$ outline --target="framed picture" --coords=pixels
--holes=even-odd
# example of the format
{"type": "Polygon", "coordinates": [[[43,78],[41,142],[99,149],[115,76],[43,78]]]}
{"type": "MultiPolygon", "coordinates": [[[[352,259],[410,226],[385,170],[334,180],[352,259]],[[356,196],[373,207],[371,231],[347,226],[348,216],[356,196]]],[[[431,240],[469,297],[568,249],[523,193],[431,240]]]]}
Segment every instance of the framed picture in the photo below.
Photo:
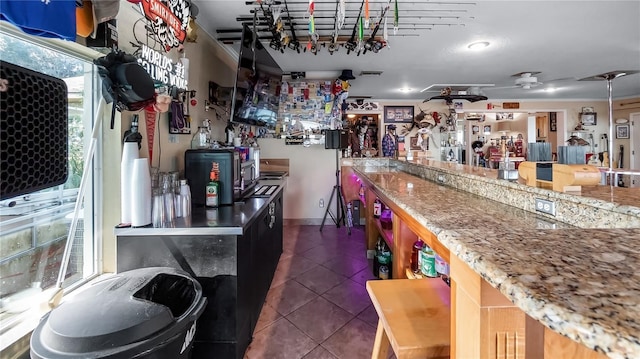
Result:
{"type": "Polygon", "coordinates": [[[549,126],[550,132],[556,132],[557,130],[557,113],[555,112],[550,112],[549,115],[549,126]]]}
{"type": "Polygon", "coordinates": [[[500,113],[496,113],[496,119],[497,121],[504,120],[513,120],[513,113],[512,113],[498,112],[500,113]]]}
{"type": "Polygon", "coordinates": [[[484,126],[483,127],[483,133],[486,135],[490,135],[491,133],[491,125],[486,125],[484,126]]]}
{"type": "Polygon", "coordinates": [[[587,113],[582,112],[580,115],[580,122],[582,125],[589,126],[595,126],[597,123],[597,114],[593,112],[587,113]]]}
{"type": "Polygon", "coordinates": [[[477,125],[473,125],[472,128],[472,134],[474,135],[478,134],[480,130],[479,131],[479,126],[477,125]]]}
{"type": "Polygon", "coordinates": [[[616,125],[616,138],[619,139],[629,139],[630,137],[630,126],[627,124],[619,124],[621,125],[616,125]]]}
{"type": "Polygon", "coordinates": [[[414,113],[414,106],[384,106],[384,123],[410,123],[413,121],[414,113]]]}

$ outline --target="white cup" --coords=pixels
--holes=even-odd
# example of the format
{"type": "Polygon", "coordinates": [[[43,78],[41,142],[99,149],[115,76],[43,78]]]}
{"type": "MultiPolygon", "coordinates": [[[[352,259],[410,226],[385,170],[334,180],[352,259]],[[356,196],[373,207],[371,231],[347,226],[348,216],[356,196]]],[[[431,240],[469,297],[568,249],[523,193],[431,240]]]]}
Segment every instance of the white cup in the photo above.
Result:
{"type": "Polygon", "coordinates": [[[241,138],[237,137],[235,137],[233,142],[234,146],[238,147],[241,146],[241,138]]]}

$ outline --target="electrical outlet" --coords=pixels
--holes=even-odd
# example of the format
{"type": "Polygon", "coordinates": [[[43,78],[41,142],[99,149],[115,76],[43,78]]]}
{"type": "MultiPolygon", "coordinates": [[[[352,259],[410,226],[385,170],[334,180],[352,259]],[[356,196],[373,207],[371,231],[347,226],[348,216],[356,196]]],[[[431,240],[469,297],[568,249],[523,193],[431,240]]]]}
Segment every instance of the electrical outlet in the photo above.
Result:
{"type": "Polygon", "coordinates": [[[324,207],[324,201],[325,200],[321,199],[319,201],[319,207],[322,208],[324,207]]]}
{"type": "Polygon", "coordinates": [[[556,213],[555,207],[555,203],[552,201],[537,198],[536,197],[535,202],[536,211],[542,212],[551,215],[555,217],[556,213]]]}
{"type": "Polygon", "coordinates": [[[169,138],[169,142],[172,143],[176,143],[180,142],[178,140],[178,136],[175,134],[171,134],[167,137],[169,138]]]}

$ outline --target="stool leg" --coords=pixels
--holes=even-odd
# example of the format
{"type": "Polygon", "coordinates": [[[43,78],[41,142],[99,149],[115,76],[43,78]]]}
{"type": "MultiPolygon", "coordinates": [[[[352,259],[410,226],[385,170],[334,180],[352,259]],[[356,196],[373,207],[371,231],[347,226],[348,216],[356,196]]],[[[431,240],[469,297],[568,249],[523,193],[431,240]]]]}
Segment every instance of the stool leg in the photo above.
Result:
{"type": "Polygon", "coordinates": [[[378,323],[374,344],[371,359],[386,359],[388,355],[388,351],[390,344],[389,339],[384,329],[383,323],[380,319],[378,323]]]}

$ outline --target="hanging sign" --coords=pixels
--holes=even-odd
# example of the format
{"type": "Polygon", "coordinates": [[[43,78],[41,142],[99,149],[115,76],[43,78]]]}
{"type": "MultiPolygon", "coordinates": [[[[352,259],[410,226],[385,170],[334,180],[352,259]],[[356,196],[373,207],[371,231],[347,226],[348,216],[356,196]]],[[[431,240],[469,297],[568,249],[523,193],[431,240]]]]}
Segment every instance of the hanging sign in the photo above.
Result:
{"type": "Polygon", "coordinates": [[[187,79],[185,79],[185,68],[182,62],[175,62],[159,52],[152,49],[144,44],[141,44],[140,58],[138,59],[138,63],[148,72],[153,79],[168,85],[177,87],[181,89],[187,89],[187,79]]]}
{"type": "Polygon", "coordinates": [[[304,136],[300,135],[290,135],[285,137],[285,145],[302,145],[304,142],[304,136]]]}
{"type": "Polygon", "coordinates": [[[178,46],[183,43],[186,37],[186,32],[190,16],[189,3],[185,0],[142,0],[140,4],[146,17],[149,21],[149,24],[164,46],[168,49],[178,46]]]}

